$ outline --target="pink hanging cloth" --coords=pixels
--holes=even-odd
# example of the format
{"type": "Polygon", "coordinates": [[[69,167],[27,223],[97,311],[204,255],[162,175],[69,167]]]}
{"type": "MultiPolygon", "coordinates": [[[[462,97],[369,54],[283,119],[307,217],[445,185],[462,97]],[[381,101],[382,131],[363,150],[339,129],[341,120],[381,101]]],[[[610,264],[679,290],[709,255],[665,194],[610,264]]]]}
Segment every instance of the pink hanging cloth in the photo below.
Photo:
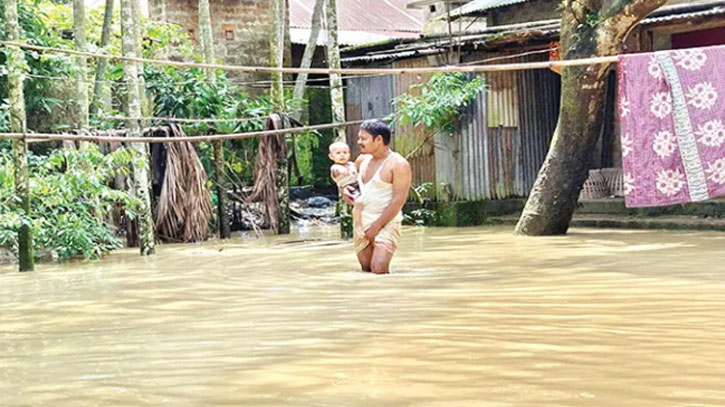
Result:
{"type": "Polygon", "coordinates": [[[647,207],[687,203],[725,196],[725,45],[642,54],[620,55],[618,68],[619,84],[619,106],[625,201],[627,207],[647,207]]]}

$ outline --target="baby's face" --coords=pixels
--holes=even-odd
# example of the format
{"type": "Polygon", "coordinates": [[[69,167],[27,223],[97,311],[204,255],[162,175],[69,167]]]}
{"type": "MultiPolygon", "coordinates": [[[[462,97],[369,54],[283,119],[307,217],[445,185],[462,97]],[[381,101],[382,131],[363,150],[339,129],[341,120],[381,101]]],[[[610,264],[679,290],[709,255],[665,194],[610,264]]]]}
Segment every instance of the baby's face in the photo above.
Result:
{"type": "Polygon", "coordinates": [[[350,152],[348,146],[337,146],[330,149],[329,157],[334,163],[343,165],[347,163],[350,159],[350,152]]]}

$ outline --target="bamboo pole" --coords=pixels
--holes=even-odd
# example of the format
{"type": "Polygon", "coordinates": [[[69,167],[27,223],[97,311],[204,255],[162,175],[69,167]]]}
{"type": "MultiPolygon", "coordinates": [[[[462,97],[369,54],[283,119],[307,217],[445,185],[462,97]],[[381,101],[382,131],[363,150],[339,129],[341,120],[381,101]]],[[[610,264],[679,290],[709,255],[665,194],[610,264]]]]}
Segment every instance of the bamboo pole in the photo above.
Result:
{"type": "MultiPolygon", "coordinates": [[[[23,88],[23,75],[27,67],[22,49],[18,48],[10,48],[7,61],[9,94],[10,102],[10,127],[13,132],[26,133],[26,117],[23,88]]],[[[30,193],[28,163],[27,157],[28,149],[26,138],[13,139],[13,155],[15,186],[15,192],[19,200],[18,204],[25,217],[29,218],[31,213],[30,202],[30,193]]],[[[34,271],[33,239],[29,219],[25,220],[20,227],[18,241],[19,271],[34,271]]],[[[5,28],[7,38],[13,41],[18,40],[20,31],[18,21],[17,0],[4,0],[5,28]]]]}
{"type": "MultiPolygon", "coordinates": [[[[177,138],[171,137],[140,137],[136,136],[126,137],[125,136],[129,131],[116,131],[100,132],[104,136],[81,135],[77,134],[15,133],[0,133],[0,139],[27,139],[31,141],[49,141],[68,140],[102,142],[108,142],[117,143],[121,141],[131,143],[147,143],[200,142],[212,142],[221,140],[242,139],[273,136],[284,134],[295,134],[336,128],[361,124],[363,120],[351,121],[343,123],[334,123],[284,129],[283,131],[277,130],[262,131],[216,135],[181,137],[177,138]],[[125,137],[122,141],[119,137],[125,137]]],[[[143,130],[151,130],[156,129],[156,127],[143,130]]]]}
{"type": "MultiPolygon", "coordinates": [[[[285,106],[282,69],[284,64],[284,45],[286,18],[285,14],[286,4],[285,0],[272,0],[272,19],[273,27],[270,39],[270,65],[276,69],[272,74],[272,79],[271,96],[274,107],[277,112],[285,112],[285,106]]],[[[278,155],[276,174],[277,194],[279,209],[279,216],[276,234],[287,234],[290,232],[289,209],[289,185],[288,162],[286,151],[281,151],[278,155]]],[[[286,150],[284,141],[280,148],[286,150]]],[[[264,138],[263,142],[268,140],[264,138]]]]}
{"type": "MultiPolygon", "coordinates": [[[[133,173],[134,193],[141,203],[138,218],[140,255],[149,255],[154,254],[155,237],[149,190],[149,178],[148,173],[149,163],[145,144],[133,142],[130,147],[137,152],[138,156],[133,165],[133,173]]],[[[141,115],[139,89],[137,81],[138,75],[137,65],[135,61],[128,61],[124,66],[124,75],[127,86],[128,101],[126,106],[127,110],[126,114],[131,117],[137,117],[141,115]]],[[[123,34],[122,42],[124,55],[128,57],[134,57],[137,47],[134,43],[135,36],[134,31],[133,3],[139,0],[121,0],[121,7],[123,34]]],[[[136,120],[128,120],[127,125],[133,137],[140,134],[140,123],[136,120]]]]}

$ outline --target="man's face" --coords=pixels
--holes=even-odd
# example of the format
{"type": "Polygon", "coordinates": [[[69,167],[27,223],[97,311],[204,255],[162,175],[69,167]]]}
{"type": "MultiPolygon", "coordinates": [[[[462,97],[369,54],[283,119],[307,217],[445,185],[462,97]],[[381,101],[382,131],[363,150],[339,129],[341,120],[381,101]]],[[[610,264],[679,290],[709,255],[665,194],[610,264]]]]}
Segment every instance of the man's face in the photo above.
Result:
{"type": "Polygon", "coordinates": [[[378,136],[376,137],[364,130],[360,130],[358,134],[357,144],[360,146],[361,152],[363,154],[369,154],[373,152],[379,148],[382,143],[382,136],[378,136]]]}
{"type": "Polygon", "coordinates": [[[350,159],[350,153],[349,148],[345,145],[340,145],[338,146],[333,146],[330,150],[329,157],[334,163],[342,165],[346,164],[350,159]]]}

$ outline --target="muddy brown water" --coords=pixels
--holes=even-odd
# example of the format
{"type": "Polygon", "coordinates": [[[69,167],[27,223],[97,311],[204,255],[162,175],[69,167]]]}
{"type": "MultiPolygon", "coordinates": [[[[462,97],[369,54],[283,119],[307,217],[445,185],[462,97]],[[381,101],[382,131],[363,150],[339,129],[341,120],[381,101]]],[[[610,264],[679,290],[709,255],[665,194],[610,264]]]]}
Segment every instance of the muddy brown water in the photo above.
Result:
{"type": "Polygon", "coordinates": [[[481,228],[406,228],[391,276],[376,276],[357,272],[351,244],[336,242],[336,228],[297,231],[293,236],[160,246],[157,256],[142,258],[133,250],[119,250],[101,261],[39,266],[36,273],[16,273],[13,267],[0,267],[0,406],[655,406],[724,406],[725,398],[725,234],[651,231],[573,230],[569,236],[549,238],[516,238],[506,226],[481,228]]]}

